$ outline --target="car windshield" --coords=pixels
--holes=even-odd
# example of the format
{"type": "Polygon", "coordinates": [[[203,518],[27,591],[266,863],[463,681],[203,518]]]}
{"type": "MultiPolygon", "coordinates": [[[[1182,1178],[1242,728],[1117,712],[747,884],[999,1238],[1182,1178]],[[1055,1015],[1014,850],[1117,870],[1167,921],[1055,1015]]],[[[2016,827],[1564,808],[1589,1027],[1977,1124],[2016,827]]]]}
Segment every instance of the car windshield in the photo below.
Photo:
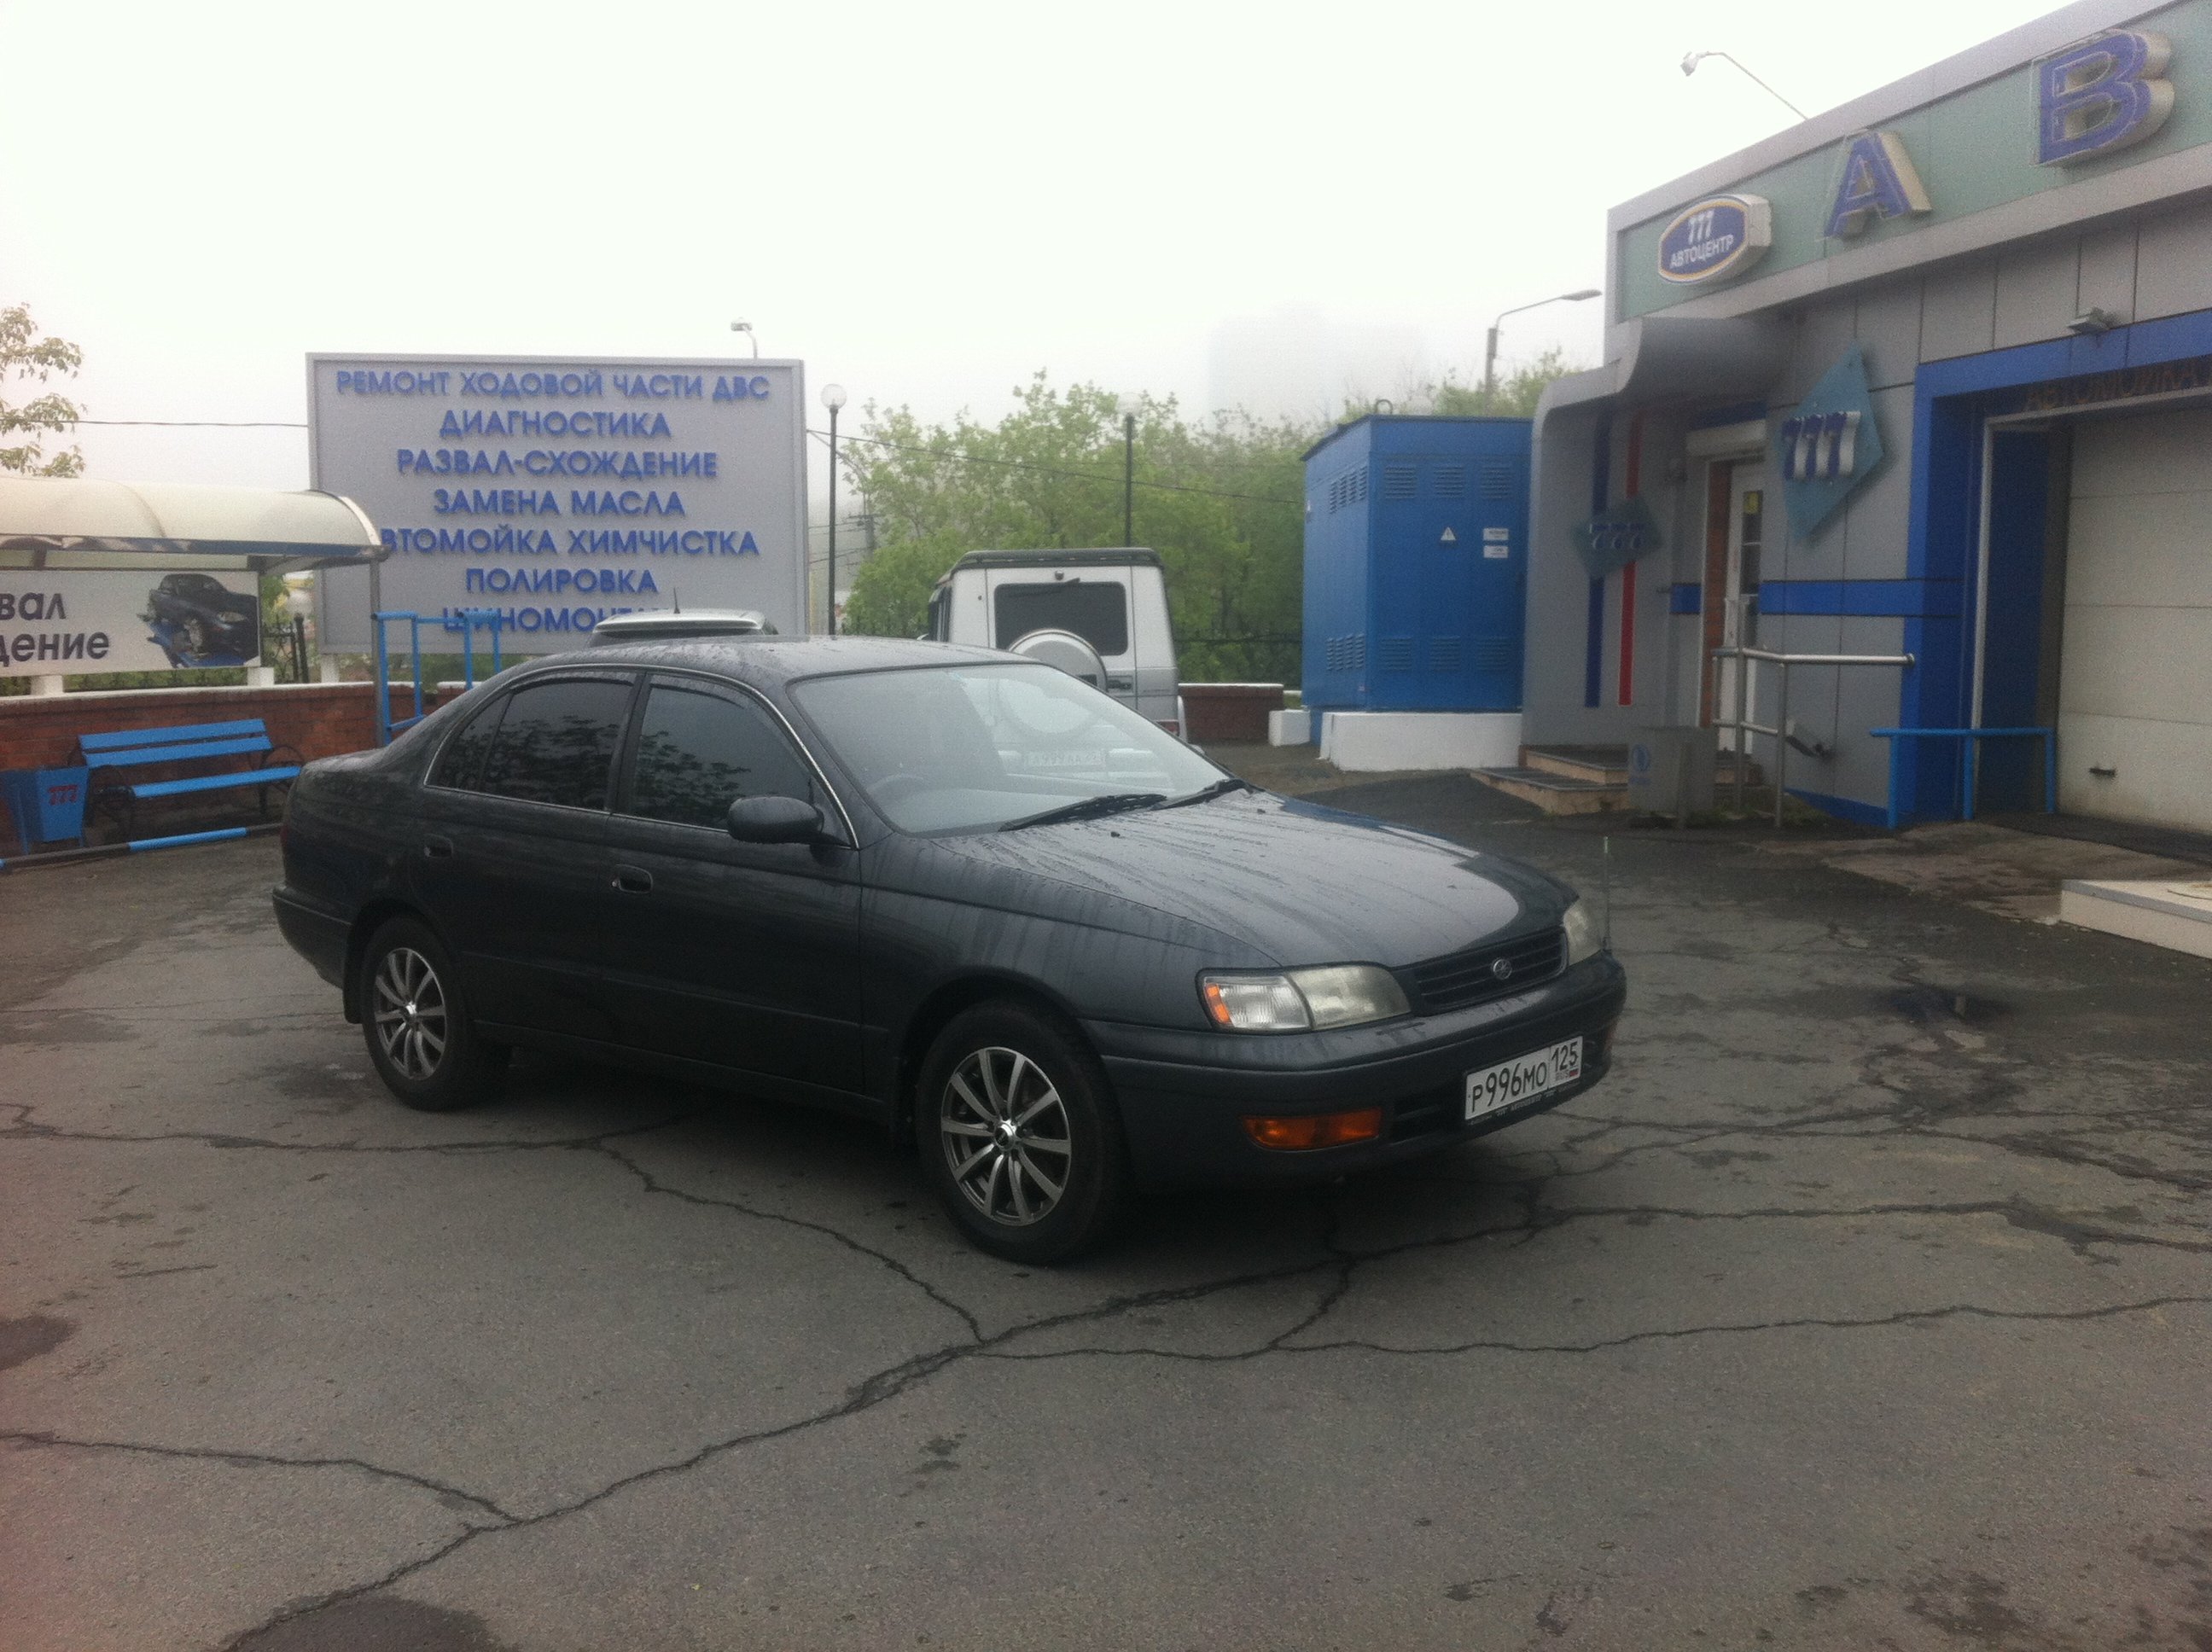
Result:
{"type": "Polygon", "coordinates": [[[992,663],[812,678],[795,684],[793,693],[834,753],[880,812],[902,832],[926,834],[993,830],[1087,799],[1170,799],[1192,794],[1224,778],[1224,771],[1124,705],[1048,665],[992,663]]]}

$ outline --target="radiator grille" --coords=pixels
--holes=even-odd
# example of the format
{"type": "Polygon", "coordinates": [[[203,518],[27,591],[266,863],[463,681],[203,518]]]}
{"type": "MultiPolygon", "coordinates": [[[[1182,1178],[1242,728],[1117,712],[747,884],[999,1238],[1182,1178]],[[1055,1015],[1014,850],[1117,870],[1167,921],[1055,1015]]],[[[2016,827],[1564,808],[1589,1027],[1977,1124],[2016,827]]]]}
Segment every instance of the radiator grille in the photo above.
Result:
{"type": "Polygon", "coordinates": [[[1418,963],[1406,972],[1413,979],[1426,1011],[1434,1011],[1454,1009],[1525,987],[1558,975],[1565,962],[1565,933],[1559,928],[1418,963]],[[1501,979],[1497,966],[1504,963],[1507,973],[1501,979]]]}
{"type": "Polygon", "coordinates": [[[1325,667],[1330,671],[1355,671],[1364,668],[1365,659],[1365,638],[1364,633],[1327,639],[1325,645],[1325,667]]]}
{"type": "Polygon", "coordinates": [[[1488,639],[1476,641],[1470,648],[1470,662],[1473,669],[1486,671],[1510,670],[1516,665],[1518,659],[1518,644],[1511,640],[1488,639]]]}

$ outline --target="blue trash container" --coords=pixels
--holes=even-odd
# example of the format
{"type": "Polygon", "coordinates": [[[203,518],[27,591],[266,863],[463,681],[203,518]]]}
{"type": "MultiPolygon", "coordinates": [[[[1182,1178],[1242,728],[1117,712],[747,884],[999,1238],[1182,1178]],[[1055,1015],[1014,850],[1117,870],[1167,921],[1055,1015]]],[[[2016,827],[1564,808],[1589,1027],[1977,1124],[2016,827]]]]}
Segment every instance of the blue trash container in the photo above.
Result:
{"type": "Polygon", "coordinates": [[[27,770],[0,771],[0,796],[3,794],[21,851],[27,853],[33,845],[82,840],[89,772],[84,766],[27,770]]]}

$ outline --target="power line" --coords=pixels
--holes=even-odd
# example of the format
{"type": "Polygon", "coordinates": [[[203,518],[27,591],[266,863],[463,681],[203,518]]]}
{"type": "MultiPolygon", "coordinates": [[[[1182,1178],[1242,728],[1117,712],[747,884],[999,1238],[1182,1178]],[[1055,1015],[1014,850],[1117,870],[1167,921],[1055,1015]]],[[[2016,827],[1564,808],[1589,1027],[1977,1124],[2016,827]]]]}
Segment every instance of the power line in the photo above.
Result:
{"type": "MultiPolygon", "coordinates": [[[[1104,483],[1119,488],[1123,483],[1121,476],[1069,470],[1024,461],[989,458],[867,437],[841,434],[840,442],[857,442],[927,456],[944,461],[1023,470],[1060,477],[1104,483]]],[[[1133,485],[1140,489],[1238,500],[1302,508],[1304,501],[1139,479],[1133,485]]],[[[828,433],[809,427],[808,434],[826,441],[828,433]]]]}
{"type": "Polygon", "coordinates": [[[307,422],[267,421],[140,420],[78,418],[70,422],[71,425],[86,425],[115,427],[250,428],[308,428],[307,422]]]}

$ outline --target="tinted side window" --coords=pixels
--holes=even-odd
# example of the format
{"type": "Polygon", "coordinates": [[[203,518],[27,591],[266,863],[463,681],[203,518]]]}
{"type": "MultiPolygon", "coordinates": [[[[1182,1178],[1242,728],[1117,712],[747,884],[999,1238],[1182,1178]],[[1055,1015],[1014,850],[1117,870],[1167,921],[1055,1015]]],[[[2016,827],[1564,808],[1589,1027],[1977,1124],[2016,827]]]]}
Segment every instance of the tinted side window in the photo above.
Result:
{"type": "Polygon", "coordinates": [[[1009,648],[1028,633],[1044,629],[1065,629],[1082,637],[1104,657],[1123,655],[1128,648],[1127,587],[1118,580],[1054,581],[999,585],[993,596],[996,647],[1009,648]]]}
{"type": "Polygon", "coordinates": [[[473,789],[522,799],[589,809],[606,808],[611,764],[633,692],[629,683],[611,681],[561,680],[521,688],[509,696],[505,713],[490,742],[473,789]]]}
{"type": "Polygon", "coordinates": [[[468,790],[474,785],[483,756],[497,730],[509,699],[504,695],[487,708],[479,708],[450,738],[441,753],[429,781],[430,785],[468,790]]]}
{"type": "Polygon", "coordinates": [[[751,702],[703,691],[657,685],[652,689],[641,726],[628,812],[649,818],[719,829],[724,825],[731,804],[740,797],[776,795],[813,799],[812,774],[770,714],[751,702]]]}

